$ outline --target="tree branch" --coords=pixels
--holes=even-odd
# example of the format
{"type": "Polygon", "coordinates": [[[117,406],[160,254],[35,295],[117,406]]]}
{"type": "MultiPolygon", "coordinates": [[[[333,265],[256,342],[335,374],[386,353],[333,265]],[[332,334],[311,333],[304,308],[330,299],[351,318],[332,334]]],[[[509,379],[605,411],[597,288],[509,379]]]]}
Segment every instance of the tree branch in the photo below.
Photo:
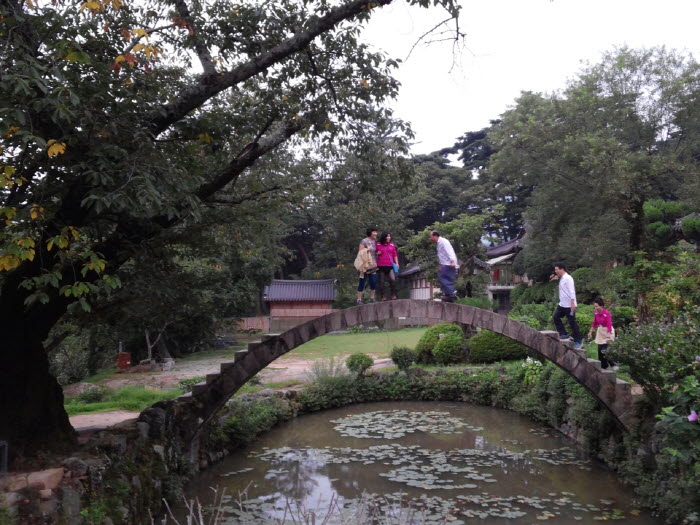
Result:
{"type": "MultiPolygon", "coordinates": [[[[247,62],[225,73],[211,73],[202,75],[196,85],[185,89],[171,103],[164,105],[153,111],[145,117],[145,127],[154,137],[220,92],[238,84],[264,71],[273,65],[304,49],[314,39],[343,21],[358,15],[368,8],[367,0],[353,0],[334,9],[321,18],[312,17],[309,21],[307,29],[298,33],[269,50],[251,59],[247,62]]],[[[381,6],[390,4],[392,0],[375,0],[374,5],[381,6]]]]}
{"type": "Polygon", "coordinates": [[[293,189],[291,188],[280,184],[251,193],[247,194],[241,197],[237,198],[226,196],[222,196],[211,198],[208,202],[215,204],[221,204],[238,205],[249,200],[251,200],[282,189],[290,191],[293,189]]]}
{"type": "Polygon", "coordinates": [[[195,26],[190,12],[185,0],[175,0],[174,4],[181,18],[187,23],[195,50],[198,56],[204,72],[204,76],[216,74],[215,65],[209,50],[200,37],[196,27],[195,26]]]}
{"type": "Polygon", "coordinates": [[[198,198],[205,200],[231,182],[235,181],[241,173],[255,162],[258,158],[267,153],[285,141],[303,128],[302,119],[298,118],[291,122],[283,124],[266,136],[257,141],[247,144],[243,149],[223,170],[213,177],[211,181],[202,185],[195,193],[198,198]]]}

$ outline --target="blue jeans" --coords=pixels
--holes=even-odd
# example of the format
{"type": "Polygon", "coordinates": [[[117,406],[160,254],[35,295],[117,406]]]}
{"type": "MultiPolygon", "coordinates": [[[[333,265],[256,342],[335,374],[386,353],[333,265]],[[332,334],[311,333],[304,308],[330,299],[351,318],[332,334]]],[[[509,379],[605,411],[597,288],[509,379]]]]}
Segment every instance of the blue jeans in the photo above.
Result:
{"type": "Polygon", "coordinates": [[[457,270],[455,267],[447,265],[441,265],[438,270],[438,280],[444,296],[449,297],[453,297],[456,295],[455,284],[457,274],[457,270]]]}
{"type": "Polygon", "coordinates": [[[569,337],[565,329],[562,321],[562,317],[566,317],[570,324],[574,341],[578,343],[582,341],[582,339],[575,315],[571,308],[557,306],[553,316],[553,320],[558,333],[559,333],[560,337],[569,337]]]}
{"type": "Polygon", "coordinates": [[[376,290],[377,280],[377,273],[372,273],[370,274],[366,274],[360,278],[357,291],[360,292],[364,291],[367,281],[369,281],[370,289],[372,290],[376,290]]]}

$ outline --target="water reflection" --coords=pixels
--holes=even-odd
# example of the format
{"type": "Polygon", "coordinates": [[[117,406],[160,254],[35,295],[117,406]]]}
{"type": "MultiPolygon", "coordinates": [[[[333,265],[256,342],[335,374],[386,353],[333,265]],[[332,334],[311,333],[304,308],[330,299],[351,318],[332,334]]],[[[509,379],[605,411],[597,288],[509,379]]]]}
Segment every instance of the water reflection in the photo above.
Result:
{"type": "Polygon", "coordinates": [[[333,501],[351,510],[364,493],[370,501],[376,495],[382,498],[376,507],[388,514],[404,512],[389,504],[400,499],[423,511],[418,523],[458,523],[476,520],[483,523],[532,523],[542,521],[553,523],[596,523],[600,520],[625,517],[643,525],[661,522],[638,510],[631,494],[605,466],[582,456],[571,441],[512,412],[458,403],[397,402],[358,405],[300,417],[274,429],[260,438],[254,446],[227,459],[194,479],[187,488],[188,496],[210,501],[210,486],[225,487],[232,496],[225,523],[277,523],[298,501],[304,509],[326,509],[333,501]],[[244,491],[245,509],[237,509],[235,502],[244,491]]]}

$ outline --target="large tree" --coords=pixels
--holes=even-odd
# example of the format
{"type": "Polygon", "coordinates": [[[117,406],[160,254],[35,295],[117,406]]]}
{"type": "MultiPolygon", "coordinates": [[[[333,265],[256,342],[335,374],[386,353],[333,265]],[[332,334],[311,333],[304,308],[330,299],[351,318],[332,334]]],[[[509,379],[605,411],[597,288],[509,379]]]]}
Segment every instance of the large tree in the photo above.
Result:
{"type": "MultiPolygon", "coordinates": [[[[73,443],[73,432],[62,405],[62,391],[48,370],[48,360],[42,341],[72,303],[88,307],[91,292],[116,285],[111,276],[145,243],[173,227],[198,221],[205,207],[227,192],[236,200],[236,186],[248,168],[286,142],[332,142],[350,151],[365,152],[373,145],[372,125],[390,128],[391,114],[381,103],[396,94],[398,83],[389,76],[393,64],[357,40],[362,25],[376,9],[393,0],[339,0],[248,2],[167,0],[70,2],[65,0],[6,0],[0,4],[2,152],[0,171],[0,250],[0,330],[3,335],[0,375],[0,438],[9,440],[11,455],[73,443]]],[[[459,9],[453,0],[438,1],[456,18],[459,9]]],[[[429,0],[409,0],[410,4],[429,7],[429,0]]]]}
{"type": "Polygon", "coordinates": [[[538,277],[548,275],[553,261],[563,259],[574,265],[606,265],[625,259],[629,252],[646,248],[644,204],[651,199],[678,200],[687,198],[698,179],[697,146],[697,126],[688,113],[688,106],[700,91],[700,76],[697,62],[692,57],[661,48],[645,50],[622,48],[605,55],[600,63],[585,68],[562,93],[547,96],[525,92],[488,135],[495,150],[487,167],[488,176],[528,190],[524,219],[528,236],[522,258],[528,275],[538,277]]]}

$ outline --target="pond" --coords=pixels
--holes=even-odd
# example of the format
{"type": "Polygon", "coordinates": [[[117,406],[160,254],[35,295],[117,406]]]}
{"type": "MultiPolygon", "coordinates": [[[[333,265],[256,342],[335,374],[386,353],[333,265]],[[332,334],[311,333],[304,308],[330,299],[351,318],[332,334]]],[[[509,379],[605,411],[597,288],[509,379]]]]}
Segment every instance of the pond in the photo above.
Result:
{"type": "Polygon", "coordinates": [[[300,519],[314,512],[316,523],[336,524],[370,522],[367,516],[375,516],[373,523],[399,524],[476,523],[597,523],[602,520],[621,519],[644,525],[662,523],[638,507],[629,488],[623,486],[614,473],[603,464],[583,456],[574,443],[557,432],[509,411],[450,402],[392,402],[355,405],[298,417],[261,436],[252,446],[231,456],[194,478],[186,488],[187,496],[208,503],[213,500],[212,486],[224,493],[224,520],[225,524],[312,523],[312,519],[300,519]]]}

